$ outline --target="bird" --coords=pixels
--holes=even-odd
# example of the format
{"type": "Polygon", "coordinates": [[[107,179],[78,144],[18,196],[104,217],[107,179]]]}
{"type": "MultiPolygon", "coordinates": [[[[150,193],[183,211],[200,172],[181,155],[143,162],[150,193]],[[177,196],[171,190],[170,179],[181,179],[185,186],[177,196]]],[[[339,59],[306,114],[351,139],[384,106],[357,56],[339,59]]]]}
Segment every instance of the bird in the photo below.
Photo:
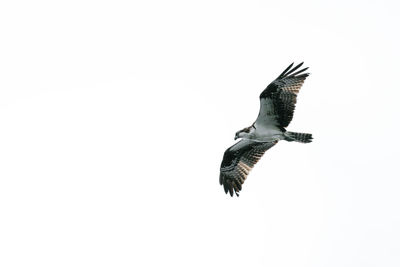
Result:
{"type": "Polygon", "coordinates": [[[223,187],[226,194],[239,196],[243,184],[252,169],[264,154],[268,150],[277,144],[281,139],[290,142],[310,143],[313,139],[312,134],[287,131],[286,128],[292,120],[299,91],[309,74],[305,72],[308,68],[301,68],[304,62],[293,67],[294,63],[291,64],[274,80],[262,91],[259,97],[260,105],[259,113],[255,122],[250,126],[236,132],[234,140],[241,139],[225,151],[221,164],[219,182],[223,187]]]}

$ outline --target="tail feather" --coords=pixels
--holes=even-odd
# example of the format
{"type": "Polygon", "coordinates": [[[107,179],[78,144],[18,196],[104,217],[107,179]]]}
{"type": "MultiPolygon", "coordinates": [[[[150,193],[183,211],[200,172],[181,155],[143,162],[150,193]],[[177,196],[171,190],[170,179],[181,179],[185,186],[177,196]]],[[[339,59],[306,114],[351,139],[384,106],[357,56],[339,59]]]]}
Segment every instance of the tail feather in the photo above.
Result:
{"type": "Polygon", "coordinates": [[[285,140],[290,142],[293,141],[299,142],[302,143],[308,143],[312,142],[313,136],[312,138],[312,134],[304,133],[291,132],[287,131],[289,132],[285,132],[285,140]]]}

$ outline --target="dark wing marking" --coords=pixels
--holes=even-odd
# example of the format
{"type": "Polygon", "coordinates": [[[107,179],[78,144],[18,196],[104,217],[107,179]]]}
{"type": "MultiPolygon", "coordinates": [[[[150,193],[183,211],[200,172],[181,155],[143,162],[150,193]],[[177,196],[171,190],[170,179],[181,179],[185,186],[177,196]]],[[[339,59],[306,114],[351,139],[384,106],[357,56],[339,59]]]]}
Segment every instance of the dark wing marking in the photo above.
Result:
{"type": "Polygon", "coordinates": [[[256,123],[260,123],[264,124],[272,120],[265,118],[266,114],[275,119],[281,128],[287,127],[292,120],[296,102],[297,102],[297,95],[300,89],[309,73],[303,73],[309,68],[304,68],[298,71],[297,70],[301,67],[303,63],[301,63],[293,68],[291,63],[273,82],[272,81],[260,95],[260,111],[256,123]],[[273,107],[269,106],[273,104],[273,107]]]}
{"type": "Polygon", "coordinates": [[[223,159],[221,164],[220,171],[220,184],[224,186],[225,194],[229,192],[232,197],[234,192],[239,197],[239,192],[242,188],[242,185],[246,179],[249,173],[254,166],[268,149],[275,145],[278,142],[257,142],[245,139],[242,139],[237,143],[232,146],[225,151],[223,159]]]}

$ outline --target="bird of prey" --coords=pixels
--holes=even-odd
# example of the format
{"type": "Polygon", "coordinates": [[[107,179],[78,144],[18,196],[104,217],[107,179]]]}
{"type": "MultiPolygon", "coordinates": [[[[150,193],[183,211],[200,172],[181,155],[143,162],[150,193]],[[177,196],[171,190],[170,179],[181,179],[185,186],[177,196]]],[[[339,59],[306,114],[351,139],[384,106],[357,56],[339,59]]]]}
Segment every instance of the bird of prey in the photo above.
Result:
{"type": "Polygon", "coordinates": [[[309,68],[298,69],[304,64],[302,63],[294,67],[292,62],[273,82],[272,81],[259,96],[260,102],[260,108],[258,116],[255,122],[250,126],[236,132],[235,139],[241,138],[241,140],[226,150],[224,154],[220,169],[220,184],[223,185],[225,192],[233,196],[233,192],[238,196],[243,184],[247,177],[250,171],[263,155],[267,151],[281,140],[290,141],[294,141],[302,143],[308,143],[312,141],[312,135],[307,133],[290,132],[285,129],[292,120],[298,93],[306,78],[310,74],[304,72],[309,68]]]}

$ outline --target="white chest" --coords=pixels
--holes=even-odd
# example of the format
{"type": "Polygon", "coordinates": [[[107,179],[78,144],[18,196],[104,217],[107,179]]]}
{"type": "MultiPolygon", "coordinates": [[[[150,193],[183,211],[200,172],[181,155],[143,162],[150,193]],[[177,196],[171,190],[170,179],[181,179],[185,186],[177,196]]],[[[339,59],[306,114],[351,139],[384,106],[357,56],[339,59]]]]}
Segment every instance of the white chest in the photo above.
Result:
{"type": "Polygon", "coordinates": [[[256,129],[251,138],[251,139],[256,140],[262,141],[266,141],[270,142],[271,141],[280,140],[284,138],[282,131],[277,127],[271,125],[271,127],[264,127],[256,128],[256,129]]]}

